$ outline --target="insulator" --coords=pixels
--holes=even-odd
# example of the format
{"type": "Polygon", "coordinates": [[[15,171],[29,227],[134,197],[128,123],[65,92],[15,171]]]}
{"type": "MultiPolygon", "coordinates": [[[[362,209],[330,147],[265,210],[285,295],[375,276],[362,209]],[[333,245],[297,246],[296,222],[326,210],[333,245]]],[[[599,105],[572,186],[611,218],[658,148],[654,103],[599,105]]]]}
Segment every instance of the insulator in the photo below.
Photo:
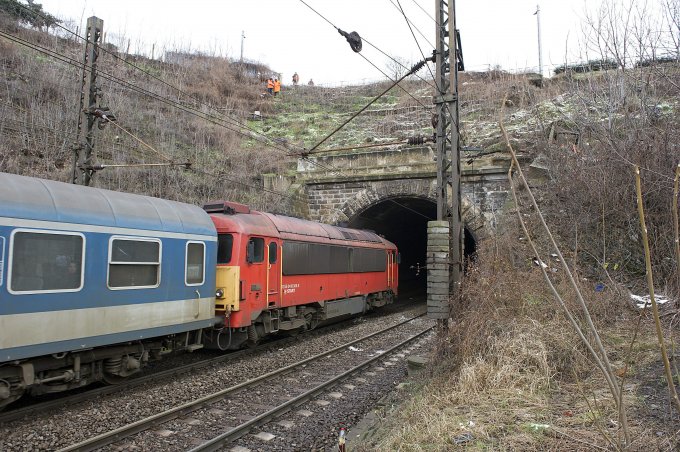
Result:
{"type": "Polygon", "coordinates": [[[360,35],[355,31],[348,33],[338,28],[338,32],[345,37],[350,46],[354,52],[359,53],[362,49],[362,41],[360,35]]]}
{"type": "Polygon", "coordinates": [[[422,60],[417,63],[410,69],[409,74],[413,74],[419,70],[425,65],[426,61],[427,60],[422,60]]]}
{"type": "Polygon", "coordinates": [[[408,144],[411,145],[423,145],[425,142],[425,138],[422,136],[417,136],[415,137],[409,137],[408,140],[408,144]]]}

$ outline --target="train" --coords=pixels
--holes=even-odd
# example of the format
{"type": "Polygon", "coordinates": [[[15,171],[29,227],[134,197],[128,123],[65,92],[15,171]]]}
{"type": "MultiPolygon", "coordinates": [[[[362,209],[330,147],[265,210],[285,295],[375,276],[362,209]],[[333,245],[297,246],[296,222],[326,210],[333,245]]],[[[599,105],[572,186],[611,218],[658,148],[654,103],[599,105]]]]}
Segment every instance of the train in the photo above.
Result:
{"type": "Polygon", "coordinates": [[[399,251],[393,243],[370,231],[339,227],[250,209],[247,205],[226,201],[212,202],[202,207],[163,199],[5,173],[0,173],[0,409],[26,394],[37,395],[65,391],[100,381],[115,385],[142,369],[147,363],[173,353],[209,348],[225,351],[254,345],[271,334],[310,331],[323,323],[362,313],[392,303],[398,295],[399,251]]]}

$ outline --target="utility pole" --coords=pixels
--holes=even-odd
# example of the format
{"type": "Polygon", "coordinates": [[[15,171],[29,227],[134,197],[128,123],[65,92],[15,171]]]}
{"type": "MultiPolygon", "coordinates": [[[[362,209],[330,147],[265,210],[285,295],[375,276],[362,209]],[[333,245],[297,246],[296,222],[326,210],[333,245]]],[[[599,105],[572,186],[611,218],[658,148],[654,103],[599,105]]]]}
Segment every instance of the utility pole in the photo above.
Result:
{"type": "Polygon", "coordinates": [[[243,61],[244,45],[244,41],[246,37],[244,31],[242,31],[241,40],[241,45],[240,60],[241,64],[243,61]]]}
{"type": "Polygon", "coordinates": [[[535,13],[533,14],[537,16],[537,22],[538,44],[539,66],[539,72],[542,78],[543,76],[543,67],[542,48],[541,37],[540,14],[540,5],[537,4],[537,8],[535,13]]]}
{"type": "Polygon", "coordinates": [[[462,269],[462,244],[463,232],[461,215],[460,162],[458,85],[458,70],[464,70],[460,38],[456,25],[455,10],[455,0],[435,0],[437,46],[435,51],[436,79],[436,90],[433,101],[436,109],[434,123],[436,138],[437,180],[437,221],[428,222],[428,234],[427,257],[428,279],[427,295],[428,317],[438,320],[441,332],[446,330],[453,302],[459,298],[462,269]]]}
{"type": "Polygon", "coordinates": [[[77,143],[74,147],[74,160],[72,172],[72,184],[89,185],[95,172],[94,167],[96,156],[94,149],[94,130],[97,117],[93,114],[97,107],[98,90],[96,85],[97,75],[97,60],[103,27],[103,20],[93,16],[87,19],[86,44],[82,72],[82,83],[77,125],[77,143]],[[87,121],[87,129],[83,130],[83,119],[87,121]],[[89,94],[85,104],[85,92],[89,94]]]}

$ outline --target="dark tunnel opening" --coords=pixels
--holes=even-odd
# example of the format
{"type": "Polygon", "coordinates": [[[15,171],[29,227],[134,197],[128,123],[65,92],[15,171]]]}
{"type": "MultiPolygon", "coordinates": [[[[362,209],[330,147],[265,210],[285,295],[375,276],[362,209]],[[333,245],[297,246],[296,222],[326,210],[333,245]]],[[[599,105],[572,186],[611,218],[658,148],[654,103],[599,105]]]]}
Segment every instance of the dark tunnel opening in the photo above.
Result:
{"type": "MultiPolygon", "coordinates": [[[[427,275],[426,266],[427,231],[427,222],[436,219],[436,203],[429,199],[414,197],[399,197],[384,200],[372,205],[350,219],[347,227],[372,230],[394,243],[398,247],[401,257],[401,262],[399,266],[399,281],[401,294],[408,296],[423,296],[426,292],[427,275]]],[[[466,229],[464,242],[466,261],[474,259],[476,244],[474,239],[466,229]]]]}

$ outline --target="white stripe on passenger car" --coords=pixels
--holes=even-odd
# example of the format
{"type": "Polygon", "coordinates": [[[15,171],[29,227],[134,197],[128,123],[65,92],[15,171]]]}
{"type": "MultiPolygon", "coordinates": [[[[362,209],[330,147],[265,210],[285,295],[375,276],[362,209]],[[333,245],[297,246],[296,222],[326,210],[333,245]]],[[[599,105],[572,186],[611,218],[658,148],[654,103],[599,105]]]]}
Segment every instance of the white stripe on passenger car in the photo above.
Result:
{"type": "Polygon", "coordinates": [[[170,301],[68,310],[25,313],[20,314],[0,315],[0,350],[8,348],[47,343],[110,334],[175,325],[214,318],[214,297],[170,301]]]}
{"type": "Polygon", "coordinates": [[[208,235],[179,233],[163,231],[147,230],[109,226],[88,225],[38,220],[34,220],[5,217],[0,217],[0,226],[46,229],[65,231],[87,232],[141,236],[148,237],[169,238],[191,240],[217,241],[217,237],[208,235]]]}

